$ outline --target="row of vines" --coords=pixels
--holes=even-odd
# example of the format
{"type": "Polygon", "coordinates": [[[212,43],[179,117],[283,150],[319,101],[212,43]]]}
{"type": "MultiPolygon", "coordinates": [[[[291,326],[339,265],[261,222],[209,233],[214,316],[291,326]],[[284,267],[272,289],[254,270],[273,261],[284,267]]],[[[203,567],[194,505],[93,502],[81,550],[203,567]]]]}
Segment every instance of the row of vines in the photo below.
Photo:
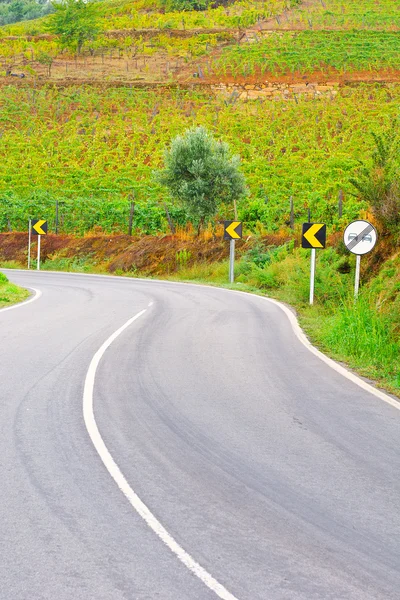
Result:
{"type": "Polygon", "coordinates": [[[278,26],[305,29],[360,29],[390,31],[400,31],[400,5],[398,0],[346,0],[316,0],[318,1],[304,3],[291,13],[290,18],[278,19],[278,26]]]}
{"type": "Polygon", "coordinates": [[[278,75],[290,72],[311,73],[315,71],[330,72],[334,70],[341,73],[366,70],[377,73],[383,69],[398,70],[400,62],[400,33],[353,31],[303,31],[298,33],[276,32],[265,36],[257,43],[231,46],[223,51],[222,56],[216,59],[212,66],[212,73],[236,76],[270,73],[278,75]]]}

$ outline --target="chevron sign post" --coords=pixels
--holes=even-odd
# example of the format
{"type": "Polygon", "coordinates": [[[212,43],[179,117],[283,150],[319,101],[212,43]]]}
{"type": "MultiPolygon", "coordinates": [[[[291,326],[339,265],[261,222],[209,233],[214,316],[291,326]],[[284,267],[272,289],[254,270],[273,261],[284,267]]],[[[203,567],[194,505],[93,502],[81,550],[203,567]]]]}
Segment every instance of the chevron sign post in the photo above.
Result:
{"type": "Polygon", "coordinates": [[[305,248],[311,249],[311,260],[310,283],[310,305],[312,305],[314,301],[315,272],[316,258],[316,249],[324,249],[326,246],[326,225],[317,223],[304,223],[302,230],[302,247],[305,248]]]}
{"type": "MultiPolygon", "coordinates": [[[[38,237],[37,258],[37,270],[40,270],[40,263],[41,241],[41,236],[47,234],[48,228],[47,220],[39,219],[29,220],[29,260],[30,258],[30,251],[31,235],[34,235],[38,237]]],[[[29,268],[30,264],[30,259],[27,267],[29,268]]]]}
{"type": "Polygon", "coordinates": [[[229,275],[229,282],[232,283],[234,282],[234,267],[235,245],[235,240],[242,238],[242,221],[224,221],[224,240],[230,240],[230,252],[229,275]]]}

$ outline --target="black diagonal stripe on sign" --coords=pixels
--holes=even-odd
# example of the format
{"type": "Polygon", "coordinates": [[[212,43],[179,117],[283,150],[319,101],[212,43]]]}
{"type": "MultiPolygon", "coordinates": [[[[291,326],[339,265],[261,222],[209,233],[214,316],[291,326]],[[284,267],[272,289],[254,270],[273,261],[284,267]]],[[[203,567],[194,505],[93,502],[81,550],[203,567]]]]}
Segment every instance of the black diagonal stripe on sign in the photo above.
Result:
{"type": "Polygon", "coordinates": [[[347,250],[351,250],[363,240],[364,236],[371,232],[374,228],[371,224],[367,224],[369,225],[355,238],[348,244],[347,245],[347,250]]]}

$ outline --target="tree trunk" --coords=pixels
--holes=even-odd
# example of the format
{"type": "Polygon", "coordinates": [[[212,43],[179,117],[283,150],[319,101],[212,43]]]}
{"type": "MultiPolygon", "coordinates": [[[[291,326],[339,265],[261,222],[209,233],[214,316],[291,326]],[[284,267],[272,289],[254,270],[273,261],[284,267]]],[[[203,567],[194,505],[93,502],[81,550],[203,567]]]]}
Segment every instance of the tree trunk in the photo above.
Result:
{"type": "Polygon", "coordinates": [[[129,197],[131,197],[131,201],[129,217],[128,236],[132,236],[133,222],[134,211],[135,205],[134,200],[134,196],[133,194],[129,197]]]}
{"type": "Polygon", "coordinates": [[[233,200],[234,206],[234,217],[236,221],[238,219],[237,204],[236,199],[233,200]]]}

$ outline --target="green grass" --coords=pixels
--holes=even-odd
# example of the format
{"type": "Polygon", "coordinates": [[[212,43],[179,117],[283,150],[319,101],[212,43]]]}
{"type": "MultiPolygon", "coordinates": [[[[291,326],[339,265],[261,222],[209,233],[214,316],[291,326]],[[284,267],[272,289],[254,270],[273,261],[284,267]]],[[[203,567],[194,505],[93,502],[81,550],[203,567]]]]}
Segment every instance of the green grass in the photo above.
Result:
{"type": "Polygon", "coordinates": [[[22,301],[29,297],[29,291],[9,282],[7,278],[4,274],[0,272],[0,309],[22,301]]]}
{"type": "Polygon", "coordinates": [[[399,342],[393,338],[393,323],[388,315],[377,312],[373,307],[373,298],[368,298],[368,293],[360,296],[357,302],[349,301],[341,305],[340,310],[326,320],[323,340],[328,348],[334,348],[337,355],[342,356],[350,356],[354,365],[365,374],[373,377],[382,376],[400,389],[400,375],[398,366],[400,363],[399,342]]]}
{"type": "MultiPolygon", "coordinates": [[[[49,258],[41,264],[41,270],[60,271],[66,272],[87,273],[107,274],[106,270],[104,267],[88,257],[60,257],[56,255],[49,258]]],[[[33,261],[32,267],[35,268],[36,261],[33,261]]]]}

